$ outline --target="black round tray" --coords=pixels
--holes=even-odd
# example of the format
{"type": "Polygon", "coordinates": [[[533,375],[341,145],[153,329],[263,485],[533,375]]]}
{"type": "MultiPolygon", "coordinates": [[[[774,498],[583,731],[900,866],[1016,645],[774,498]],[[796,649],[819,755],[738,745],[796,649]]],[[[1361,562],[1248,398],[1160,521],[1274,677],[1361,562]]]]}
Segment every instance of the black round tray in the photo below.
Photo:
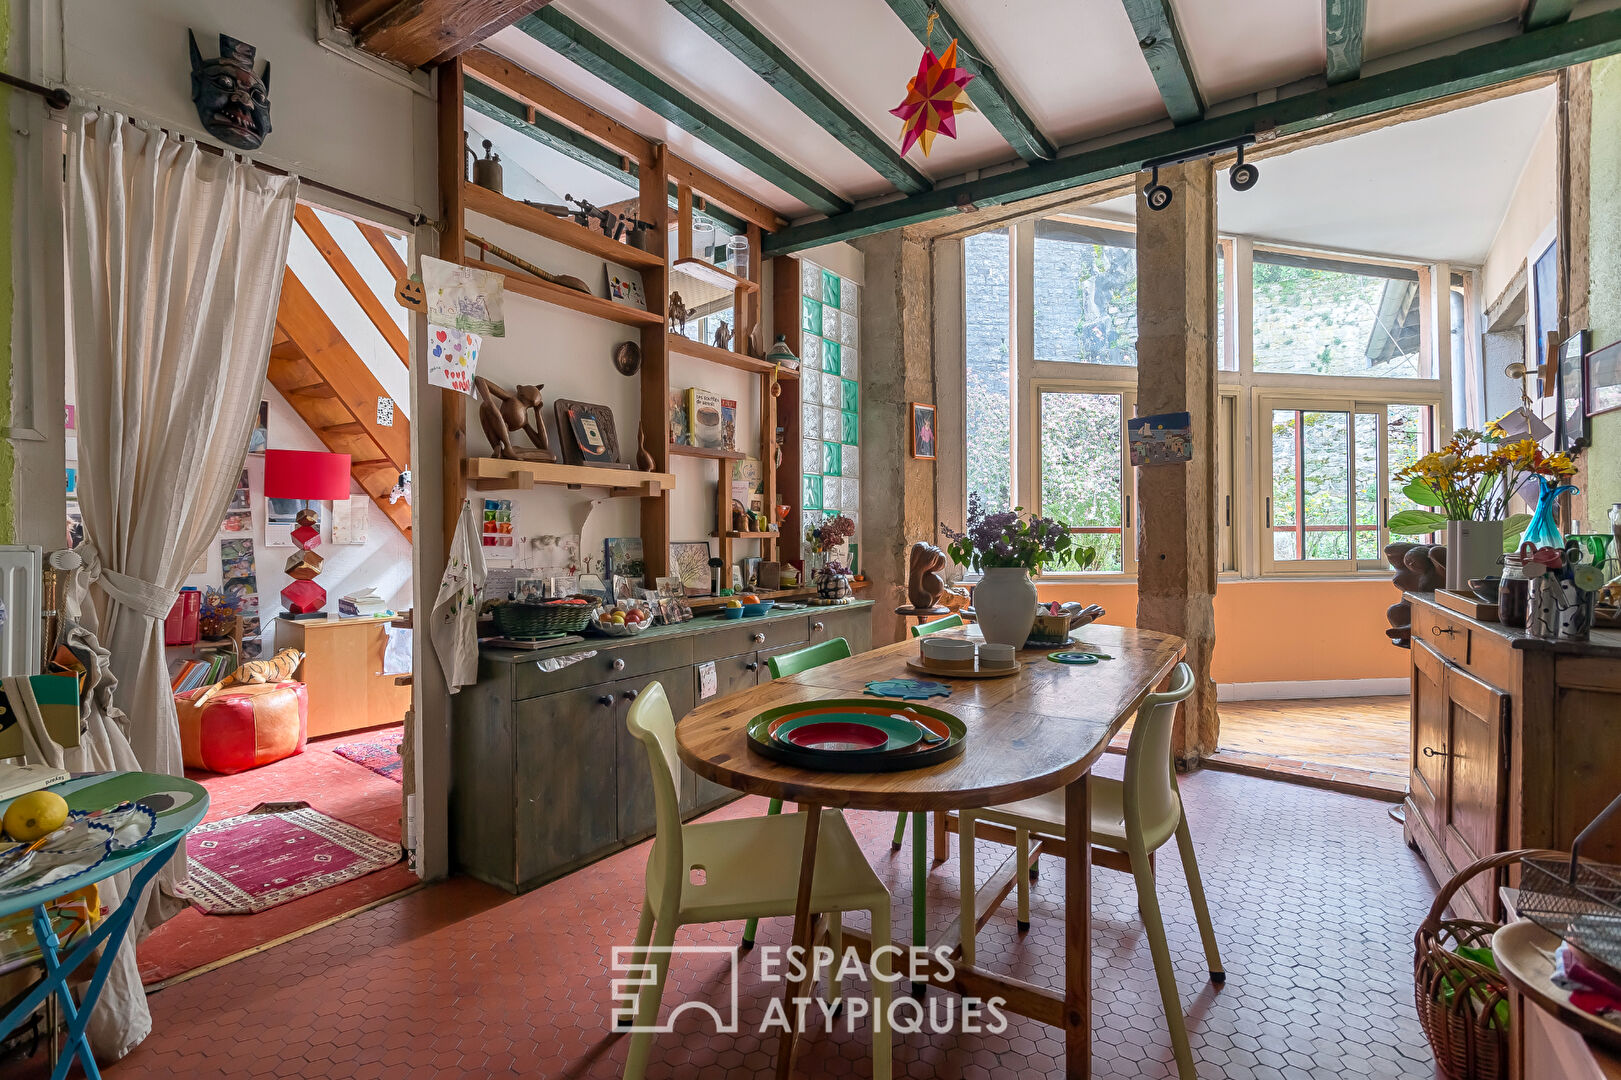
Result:
{"type": "Polygon", "coordinates": [[[952,714],[913,702],[889,702],[865,697],[853,699],[827,699],[782,706],[760,713],[749,722],[747,733],[751,750],[769,759],[794,767],[818,771],[864,773],[903,771],[936,765],[959,756],[965,748],[966,724],[952,714]],[[898,712],[912,712],[941,722],[952,733],[944,743],[932,744],[921,741],[908,750],[865,752],[835,752],[800,749],[779,743],[769,735],[770,724],[779,717],[792,713],[802,713],[809,707],[827,707],[829,711],[871,711],[876,705],[898,712]]]}

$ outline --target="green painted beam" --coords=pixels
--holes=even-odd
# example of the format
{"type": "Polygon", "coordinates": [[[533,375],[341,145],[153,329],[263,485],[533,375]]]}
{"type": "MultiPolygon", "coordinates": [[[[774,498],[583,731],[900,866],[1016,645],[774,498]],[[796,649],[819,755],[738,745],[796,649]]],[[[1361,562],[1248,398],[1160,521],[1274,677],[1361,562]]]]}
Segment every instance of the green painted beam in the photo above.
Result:
{"type": "Polygon", "coordinates": [[[874,131],[818,81],[725,0],[667,0],[670,4],[779,92],[787,100],[904,193],[915,194],[933,187],[927,177],[908,162],[889,141],[874,131]]]}
{"type": "MultiPolygon", "coordinates": [[[[639,167],[632,160],[628,172],[621,167],[626,160],[617,152],[537,111],[532,124],[527,118],[527,106],[468,75],[464,77],[464,98],[465,106],[620,183],[636,190],[639,186],[639,167]]],[[[748,223],[710,204],[701,212],[734,233],[745,233],[748,223]]],[[[677,185],[672,182],[668,188],[671,199],[677,196],[677,185]]]]}
{"type": "Polygon", "coordinates": [[[1523,25],[1528,30],[1536,30],[1568,20],[1575,5],[1575,0],[1529,0],[1523,19],[1523,25]]]}
{"type": "Polygon", "coordinates": [[[516,28],[542,43],[774,185],[822,213],[835,214],[849,211],[850,204],[832,191],[790,165],[703,106],[695,102],[553,7],[547,7],[516,22],[516,28]]]}
{"type": "Polygon", "coordinates": [[[937,1],[931,5],[930,0],[886,0],[889,6],[922,43],[940,51],[953,37],[959,40],[958,64],[976,76],[967,86],[968,96],[1019,156],[1026,161],[1039,161],[1056,157],[1057,149],[1042,133],[992,67],[981,59],[983,53],[937,1]],[[931,46],[927,32],[931,11],[938,16],[931,46]]]}
{"type": "Polygon", "coordinates": [[[1201,119],[1205,111],[1205,105],[1196,83],[1181,34],[1168,0],[1122,0],[1135,31],[1140,46],[1173,123],[1180,125],[1201,119]]]}
{"type": "Polygon", "coordinates": [[[1334,86],[1360,77],[1363,58],[1366,0],[1325,0],[1326,52],[1326,70],[1328,83],[1334,86]]]}
{"type": "Polygon", "coordinates": [[[1213,117],[1054,160],[805,223],[765,236],[764,254],[779,255],[944,217],[963,206],[998,205],[1133,173],[1145,161],[1260,132],[1288,135],[1506,82],[1621,53],[1621,11],[1611,10],[1348,82],[1213,117]]]}

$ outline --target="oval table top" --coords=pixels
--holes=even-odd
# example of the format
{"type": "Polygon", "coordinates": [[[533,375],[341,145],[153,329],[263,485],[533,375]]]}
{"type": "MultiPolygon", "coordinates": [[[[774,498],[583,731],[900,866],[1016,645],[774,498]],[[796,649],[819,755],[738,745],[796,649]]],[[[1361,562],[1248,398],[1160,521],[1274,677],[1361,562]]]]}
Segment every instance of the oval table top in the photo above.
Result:
{"type": "MultiPolygon", "coordinates": [[[[743,792],[820,806],[917,811],[984,807],[1032,797],[1070,783],[1088,771],[1151,690],[1162,682],[1186,651],[1183,639],[1158,632],[1092,624],[1074,633],[1071,648],[1102,652],[1114,658],[1086,666],[1066,665],[1047,660],[1048,648],[1019,651],[1020,674],[996,681],[930,677],[952,686],[952,695],[923,703],[959,716],[969,728],[963,753],[950,761],[922,769],[883,773],[854,773],[805,770],[772,761],[749,749],[746,728],[755,715],[777,706],[820,699],[861,696],[868,681],[918,677],[904,663],[918,655],[919,641],[907,640],[750,689],[699,707],[676,725],[679,756],[699,776],[743,792]]],[[[977,626],[940,634],[979,640],[977,626]]]]}

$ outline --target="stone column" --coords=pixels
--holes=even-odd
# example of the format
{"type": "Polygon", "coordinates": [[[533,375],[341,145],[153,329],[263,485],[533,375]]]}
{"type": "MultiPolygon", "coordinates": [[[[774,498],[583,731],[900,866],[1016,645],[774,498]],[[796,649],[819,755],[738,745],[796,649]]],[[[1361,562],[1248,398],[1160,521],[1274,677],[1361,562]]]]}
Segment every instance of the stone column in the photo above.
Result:
{"type": "Polygon", "coordinates": [[[1191,417],[1194,457],[1186,464],[1135,468],[1137,493],[1138,627],[1176,634],[1188,642],[1187,660],[1198,679],[1195,693],[1179,712],[1173,749],[1180,767],[1192,766],[1217,748],[1216,689],[1210,672],[1215,640],[1213,602],[1216,583],[1217,417],[1215,175],[1209,160],[1160,169],[1160,180],[1175,192],[1169,208],[1151,211],[1140,192],[1149,177],[1139,174],[1137,212],[1138,318],[1138,416],[1187,411],[1191,417]]]}

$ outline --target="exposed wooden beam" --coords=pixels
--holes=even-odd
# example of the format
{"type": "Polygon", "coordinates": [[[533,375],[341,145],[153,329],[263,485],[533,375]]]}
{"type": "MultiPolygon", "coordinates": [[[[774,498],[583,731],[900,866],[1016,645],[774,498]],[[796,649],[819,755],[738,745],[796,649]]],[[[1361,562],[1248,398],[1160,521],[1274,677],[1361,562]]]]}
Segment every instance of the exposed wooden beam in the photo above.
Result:
{"type": "Polygon", "coordinates": [[[939,51],[954,37],[959,41],[958,63],[976,76],[968,85],[967,90],[970,99],[1022,159],[1032,162],[1056,157],[1056,148],[1042,133],[993,68],[981,58],[985,55],[938,2],[932,4],[927,0],[886,0],[889,6],[922,43],[939,51]],[[932,46],[928,32],[931,13],[936,15],[932,46]]]}
{"type": "Polygon", "coordinates": [[[1176,124],[1185,124],[1203,118],[1205,105],[1197,86],[1186,49],[1169,0],[1122,0],[1151,73],[1158,87],[1170,118],[1176,124]]]}
{"type": "Polygon", "coordinates": [[[409,365],[407,337],[387,308],[352,263],[311,206],[301,203],[295,207],[295,218],[300,227],[403,364],[409,365]]]}
{"type": "Polygon", "coordinates": [[[873,131],[846,105],[725,0],[667,0],[670,4],[763,79],[787,100],[901,191],[911,194],[929,189],[933,184],[895,149],[890,140],[873,131]]]}
{"type": "Polygon", "coordinates": [[[787,220],[770,207],[758,201],[668,151],[665,156],[667,173],[672,193],[683,182],[705,198],[705,205],[699,209],[732,227],[730,218],[715,209],[715,202],[768,232],[787,227],[787,220]]]}
{"type": "Polygon", "coordinates": [[[1575,0],[1529,0],[1523,18],[1523,25],[1528,30],[1535,30],[1568,20],[1575,5],[1575,0]]]}
{"type": "Polygon", "coordinates": [[[1366,0],[1325,0],[1325,20],[1326,68],[1327,82],[1332,86],[1360,77],[1363,58],[1366,0]]]}
{"type": "Polygon", "coordinates": [[[339,24],[351,32],[358,47],[380,57],[413,69],[456,56],[518,19],[543,7],[551,0],[395,0],[386,3],[379,0],[335,0],[339,24]]]}
{"type": "Polygon", "coordinates": [[[387,233],[382,229],[369,223],[356,222],[363,236],[374,250],[386,268],[396,281],[407,276],[408,270],[406,262],[393,245],[387,233]]]}
{"type": "Polygon", "coordinates": [[[1133,173],[1145,161],[1256,133],[1271,137],[1293,134],[1552,71],[1621,52],[1621,12],[1614,9],[1363,78],[1215,116],[1185,126],[1128,139],[1021,169],[938,188],[933,191],[790,227],[765,239],[766,255],[788,254],[818,245],[936,219],[956,212],[960,206],[988,207],[1133,173]]]}
{"type": "Polygon", "coordinates": [[[517,21],[517,28],[678,126],[733,160],[821,213],[846,213],[851,205],[827,187],[790,165],[708,109],[689,98],[579,24],[550,7],[517,21]]]}

